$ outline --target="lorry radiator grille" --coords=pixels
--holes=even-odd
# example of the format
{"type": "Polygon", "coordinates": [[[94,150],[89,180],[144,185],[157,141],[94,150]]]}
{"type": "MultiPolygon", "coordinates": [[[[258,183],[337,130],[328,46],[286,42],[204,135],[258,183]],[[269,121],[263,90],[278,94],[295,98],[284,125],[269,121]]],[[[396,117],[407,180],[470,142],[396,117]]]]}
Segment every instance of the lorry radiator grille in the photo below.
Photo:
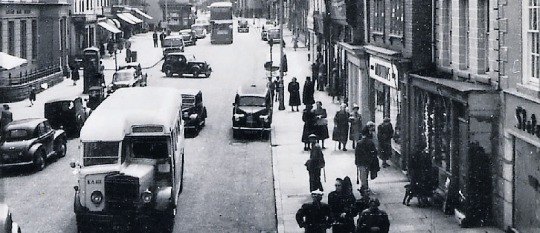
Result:
{"type": "Polygon", "coordinates": [[[105,196],[106,204],[108,211],[114,212],[118,212],[131,211],[135,210],[138,201],[139,191],[139,179],[135,177],[128,176],[121,174],[116,174],[105,177],[105,196]]]}

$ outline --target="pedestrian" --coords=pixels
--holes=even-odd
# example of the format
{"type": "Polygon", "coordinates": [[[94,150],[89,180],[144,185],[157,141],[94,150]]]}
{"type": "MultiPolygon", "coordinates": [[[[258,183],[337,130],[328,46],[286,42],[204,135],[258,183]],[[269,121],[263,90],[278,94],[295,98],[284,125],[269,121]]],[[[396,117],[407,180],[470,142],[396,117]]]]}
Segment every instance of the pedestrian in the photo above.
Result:
{"type": "Polygon", "coordinates": [[[320,201],[322,200],[323,192],[319,190],[315,190],[311,192],[312,202],[303,204],[296,214],[296,220],[300,228],[304,228],[304,233],[325,233],[326,229],[330,228],[331,224],[331,211],[329,205],[320,201]]]}
{"type": "Polygon", "coordinates": [[[114,41],[111,37],[107,43],[107,50],[110,56],[112,56],[113,53],[114,55],[115,50],[114,41]]]}
{"type": "Polygon", "coordinates": [[[158,36],[156,30],[154,30],[153,34],[153,38],[154,48],[157,48],[158,46],[158,36]]]}
{"type": "Polygon", "coordinates": [[[355,164],[357,167],[357,174],[359,179],[361,183],[361,189],[369,190],[368,177],[371,168],[374,161],[372,160],[377,160],[377,164],[378,162],[377,155],[377,151],[375,145],[372,140],[369,132],[367,128],[364,128],[362,135],[362,139],[358,143],[355,150],[355,164]]]}
{"type": "Polygon", "coordinates": [[[338,102],[340,99],[339,95],[340,83],[338,70],[337,68],[333,68],[331,72],[331,80],[330,78],[331,84],[329,90],[329,94],[332,98],[332,102],[333,104],[336,97],[337,97],[338,102]]]}
{"type": "Polygon", "coordinates": [[[78,62],[76,60],[72,60],[72,62],[70,64],[71,73],[71,77],[74,86],[77,85],[77,81],[78,81],[80,77],[79,76],[79,70],[80,68],[78,62]]]}
{"type": "Polygon", "coordinates": [[[100,60],[99,65],[99,74],[104,75],[104,72],[105,68],[103,64],[102,60],[100,60]]]}
{"type": "Polygon", "coordinates": [[[284,74],[285,73],[288,72],[288,65],[287,58],[286,54],[283,54],[281,61],[281,66],[280,68],[284,74]]]}
{"type": "Polygon", "coordinates": [[[321,148],[316,139],[316,135],[312,134],[308,136],[311,143],[310,158],[306,161],[305,165],[309,175],[309,179],[310,191],[317,190],[324,191],[321,181],[321,169],[324,169],[325,163],[324,155],[321,148]]]}
{"type": "Polygon", "coordinates": [[[352,142],[352,148],[355,149],[356,144],[361,138],[362,126],[363,128],[361,115],[362,114],[358,113],[359,107],[357,104],[353,104],[353,108],[352,111],[349,116],[350,128],[349,138],[352,142]]]}
{"type": "Polygon", "coordinates": [[[300,86],[298,82],[297,81],[296,77],[293,77],[291,81],[288,85],[289,99],[289,106],[291,106],[291,110],[295,112],[294,107],[296,107],[296,111],[299,111],[298,107],[301,103],[299,89],[300,91],[300,86]]]}
{"type": "Polygon", "coordinates": [[[99,52],[101,57],[103,57],[105,54],[105,47],[103,42],[100,42],[99,45],[99,52]]]}
{"type": "Polygon", "coordinates": [[[315,103],[314,98],[313,84],[309,76],[307,76],[303,88],[302,98],[304,105],[311,105],[315,103]]]}
{"type": "Polygon", "coordinates": [[[347,151],[346,146],[348,140],[349,128],[349,117],[350,115],[347,110],[347,105],[345,104],[341,104],[340,106],[340,110],[337,111],[334,118],[334,125],[332,137],[333,140],[338,142],[338,150],[344,149],[343,150],[343,151],[347,151]]]}
{"type": "Polygon", "coordinates": [[[393,127],[390,121],[390,118],[386,117],[382,120],[384,121],[377,127],[377,136],[379,147],[379,154],[380,158],[383,162],[382,164],[383,168],[390,166],[387,162],[387,160],[391,157],[392,153],[391,141],[394,133],[393,127]]]}
{"type": "Polygon", "coordinates": [[[302,141],[304,144],[304,151],[308,151],[310,148],[310,144],[309,135],[310,135],[315,132],[314,131],[314,127],[316,119],[315,115],[312,111],[312,105],[307,105],[305,109],[303,110],[302,119],[304,123],[302,135],[302,141]]]}
{"type": "Polygon", "coordinates": [[[292,39],[293,47],[294,51],[296,51],[298,47],[298,37],[299,36],[293,35],[292,39]]]}
{"type": "Polygon", "coordinates": [[[165,37],[165,33],[163,30],[159,36],[161,47],[164,47],[163,43],[166,36],[165,37]]]}
{"type": "Polygon", "coordinates": [[[10,108],[8,104],[4,104],[3,106],[3,110],[1,112],[0,117],[0,130],[4,130],[2,129],[9,123],[13,121],[13,116],[11,111],[9,110],[10,108]]]}
{"type": "Polygon", "coordinates": [[[315,109],[313,109],[316,119],[314,129],[314,131],[317,136],[317,140],[320,140],[321,142],[322,149],[326,149],[325,147],[324,140],[328,138],[329,138],[328,128],[327,125],[328,125],[327,114],[326,110],[322,106],[322,102],[317,100],[315,109]]]}
{"type": "Polygon", "coordinates": [[[318,78],[319,70],[318,72],[319,66],[319,64],[315,62],[311,64],[311,72],[314,86],[317,86],[317,90],[319,90],[318,85],[319,85],[318,78]]]}
{"type": "Polygon", "coordinates": [[[32,86],[29,92],[30,107],[34,105],[34,103],[36,100],[36,92],[35,87],[32,86]]]}
{"type": "Polygon", "coordinates": [[[320,60],[319,65],[318,72],[319,70],[318,79],[318,83],[317,90],[322,91],[324,91],[324,87],[325,89],[327,79],[326,74],[326,64],[323,63],[321,58],[321,62],[320,60]]]}
{"type": "Polygon", "coordinates": [[[332,214],[331,214],[333,222],[332,225],[332,233],[350,233],[354,232],[355,225],[354,224],[354,216],[355,218],[354,205],[356,200],[354,196],[348,189],[346,182],[342,178],[337,178],[335,182],[335,190],[328,194],[328,203],[330,206],[332,214]]]}
{"type": "MultiPolygon", "coordinates": [[[[274,81],[272,81],[272,77],[268,77],[267,87],[270,91],[270,96],[272,101],[274,100],[274,96],[277,96],[275,95],[276,93],[275,94],[276,88],[276,86],[274,81]]],[[[277,101],[277,98],[276,99],[277,101]]]]}
{"type": "Polygon", "coordinates": [[[390,224],[388,216],[386,212],[379,209],[380,204],[379,199],[375,198],[370,200],[368,209],[363,211],[360,216],[358,220],[357,228],[356,232],[359,233],[389,233],[390,224]]]}

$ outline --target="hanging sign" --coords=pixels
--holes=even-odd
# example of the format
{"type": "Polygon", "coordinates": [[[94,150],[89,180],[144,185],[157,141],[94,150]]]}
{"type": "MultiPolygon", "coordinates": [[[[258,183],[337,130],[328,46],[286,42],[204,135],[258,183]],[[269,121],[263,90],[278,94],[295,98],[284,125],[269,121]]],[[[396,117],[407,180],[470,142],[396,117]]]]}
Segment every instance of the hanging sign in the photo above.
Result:
{"type": "Polygon", "coordinates": [[[397,66],[388,61],[387,60],[372,56],[369,56],[369,73],[370,77],[379,81],[393,88],[397,89],[398,73],[397,66]]]}

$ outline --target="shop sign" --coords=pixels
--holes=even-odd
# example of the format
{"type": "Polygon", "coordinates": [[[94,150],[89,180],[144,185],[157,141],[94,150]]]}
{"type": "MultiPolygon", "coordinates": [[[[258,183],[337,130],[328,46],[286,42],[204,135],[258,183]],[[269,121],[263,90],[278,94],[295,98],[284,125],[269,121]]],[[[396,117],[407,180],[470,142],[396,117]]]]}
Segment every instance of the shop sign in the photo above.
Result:
{"type": "Polygon", "coordinates": [[[345,21],[346,19],[346,7],[345,0],[331,0],[331,4],[330,15],[331,19],[337,20],[341,20],[345,21]]]}
{"type": "Polygon", "coordinates": [[[534,135],[539,138],[540,138],[540,122],[538,122],[535,114],[530,114],[530,116],[528,115],[528,111],[524,107],[518,106],[515,111],[515,115],[517,122],[515,126],[516,128],[521,130],[529,134],[534,135]]]}
{"type": "Polygon", "coordinates": [[[369,73],[370,77],[379,81],[393,88],[397,89],[397,83],[398,73],[397,66],[388,61],[374,56],[370,56],[369,61],[369,73]]]}

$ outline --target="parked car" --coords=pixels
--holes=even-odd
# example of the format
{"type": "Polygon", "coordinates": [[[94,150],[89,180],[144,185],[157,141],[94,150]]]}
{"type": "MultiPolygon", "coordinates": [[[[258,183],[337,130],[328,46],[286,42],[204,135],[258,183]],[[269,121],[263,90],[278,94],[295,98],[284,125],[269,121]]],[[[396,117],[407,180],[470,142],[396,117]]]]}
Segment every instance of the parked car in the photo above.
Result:
{"type": "Polygon", "coordinates": [[[169,53],[174,52],[184,52],[185,47],[184,40],[182,35],[171,35],[165,37],[163,43],[162,47],[163,51],[163,56],[165,56],[169,53]]]}
{"type": "Polygon", "coordinates": [[[243,19],[241,20],[239,20],[238,23],[237,29],[239,33],[244,32],[250,33],[249,32],[249,24],[247,20],[243,19]]]}
{"type": "Polygon", "coordinates": [[[90,109],[89,113],[97,108],[106,97],[105,92],[105,87],[101,86],[93,86],[89,88],[88,93],[88,99],[86,103],[86,107],[90,109]]]}
{"type": "Polygon", "coordinates": [[[267,41],[267,30],[271,28],[275,27],[275,25],[274,21],[269,20],[268,19],[262,27],[261,34],[261,40],[266,41],[267,41]]]}
{"type": "Polygon", "coordinates": [[[147,74],[144,74],[139,70],[129,67],[130,68],[121,69],[117,71],[113,74],[112,82],[108,85],[107,89],[107,93],[110,94],[114,93],[117,89],[122,88],[129,87],[142,86],[146,86],[147,82],[147,74]]]}
{"type": "Polygon", "coordinates": [[[202,24],[193,24],[191,27],[192,31],[195,33],[195,37],[198,39],[202,39],[205,38],[208,31],[207,30],[202,24]]]}
{"type": "Polygon", "coordinates": [[[203,96],[201,90],[193,89],[182,89],[182,111],[183,115],[182,117],[184,122],[185,134],[186,134],[190,131],[196,134],[205,126],[207,115],[207,111],[205,106],[203,103],[203,96]]]}
{"type": "Polygon", "coordinates": [[[44,106],[44,115],[53,129],[62,129],[66,131],[67,136],[72,137],[78,137],[81,129],[85,122],[88,114],[87,109],[84,105],[82,97],[69,97],[67,98],[60,98],[51,100],[46,102],[44,106]]]}
{"type": "Polygon", "coordinates": [[[196,43],[197,39],[195,33],[192,29],[183,29],[185,30],[180,30],[180,35],[183,36],[185,46],[187,46],[196,45],[196,43]]]}
{"type": "Polygon", "coordinates": [[[32,165],[38,170],[42,170],[45,168],[47,159],[53,156],[62,157],[66,156],[66,144],[67,140],[66,133],[61,129],[56,130],[52,128],[48,120],[44,118],[31,118],[27,119],[17,120],[10,123],[3,129],[2,136],[0,143],[0,167],[8,167],[15,166],[32,165]]]}
{"type": "Polygon", "coordinates": [[[198,25],[202,25],[206,30],[208,32],[210,32],[210,23],[208,19],[204,18],[198,18],[196,19],[194,24],[198,25]]]}
{"type": "Polygon", "coordinates": [[[280,33],[280,29],[278,28],[271,28],[267,30],[267,40],[269,43],[278,44],[282,41],[280,33]]]}
{"type": "Polygon", "coordinates": [[[0,203],[0,233],[21,233],[21,229],[19,225],[13,220],[13,216],[7,204],[3,203],[0,203]]]}
{"type": "Polygon", "coordinates": [[[186,74],[190,74],[194,77],[199,77],[202,73],[207,78],[211,75],[212,69],[209,64],[204,61],[200,61],[196,60],[194,54],[181,53],[177,52],[175,53],[169,53],[165,58],[161,71],[166,74],[167,77],[171,77],[176,74],[181,77],[186,74]]]}
{"type": "Polygon", "coordinates": [[[273,104],[269,89],[264,85],[259,86],[255,85],[246,85],[239,88],[236,94],[233,106],[232,126],[233,132],[233,138],[237,138],[244,132],[260,132],[263,137],[268,137],[271,129],[272,119],[272,104],[273,104]]]}

